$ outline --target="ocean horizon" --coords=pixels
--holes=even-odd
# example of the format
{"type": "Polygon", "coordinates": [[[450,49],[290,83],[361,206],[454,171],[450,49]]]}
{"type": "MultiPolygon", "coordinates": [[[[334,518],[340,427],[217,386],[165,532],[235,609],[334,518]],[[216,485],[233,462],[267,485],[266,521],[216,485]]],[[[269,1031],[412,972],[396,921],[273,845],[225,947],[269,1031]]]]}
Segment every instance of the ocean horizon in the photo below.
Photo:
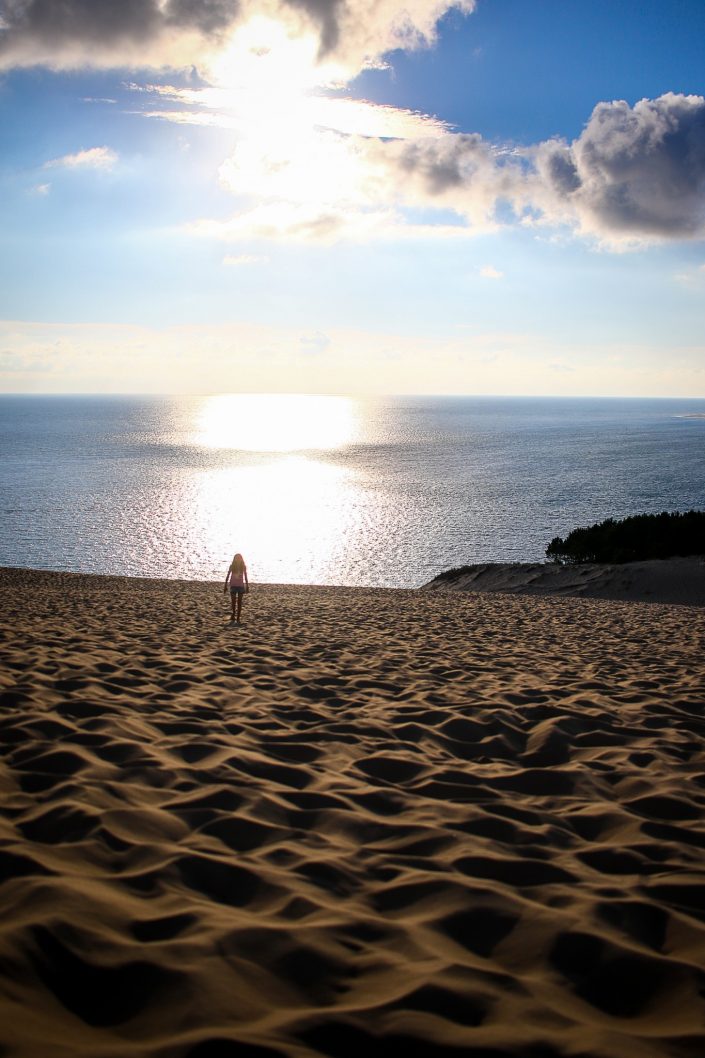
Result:
{"type": "Polygon", "coordinates": [[[705,399],[439,396],[367,398],[295,394],[248,394],[211,396],[15,395],[0,396],[0,485],[2,489],[1,566],[196,580],[221,579],[235,550],[244,553],[254,582],[416,587],[449,568],[471,563],[541,561],[552,537],[605,518],[705,506],[705,399]]]}

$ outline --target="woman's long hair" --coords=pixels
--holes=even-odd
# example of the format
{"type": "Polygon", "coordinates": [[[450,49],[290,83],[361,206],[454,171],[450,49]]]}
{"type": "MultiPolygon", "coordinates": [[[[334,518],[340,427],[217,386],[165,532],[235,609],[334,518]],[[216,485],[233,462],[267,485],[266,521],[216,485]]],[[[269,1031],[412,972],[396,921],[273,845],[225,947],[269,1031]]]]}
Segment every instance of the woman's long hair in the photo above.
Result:
{"type": "Polygon", "coordinates": [[[234,556],[231,567],[234,572],[239,574],[243,572],[245,568],[245,563],[243,557],[240,553],[236,553],[234,556]]]}

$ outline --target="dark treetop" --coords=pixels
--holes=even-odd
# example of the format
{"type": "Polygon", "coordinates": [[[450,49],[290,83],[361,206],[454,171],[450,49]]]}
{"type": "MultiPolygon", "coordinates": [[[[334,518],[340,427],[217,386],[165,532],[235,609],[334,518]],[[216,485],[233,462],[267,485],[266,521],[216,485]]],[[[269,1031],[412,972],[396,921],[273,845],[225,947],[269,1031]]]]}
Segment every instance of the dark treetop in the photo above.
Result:
{"type": "Polygon", "coordinates": [[[565,538],[555,537],[546,549],[546,558],[563,563],[620,563],[672,557],[705,554],[705,512],[691,510],[684,513],[641,514],[620,520],[608,519],[592,526],[576,528],[565,538]]]}

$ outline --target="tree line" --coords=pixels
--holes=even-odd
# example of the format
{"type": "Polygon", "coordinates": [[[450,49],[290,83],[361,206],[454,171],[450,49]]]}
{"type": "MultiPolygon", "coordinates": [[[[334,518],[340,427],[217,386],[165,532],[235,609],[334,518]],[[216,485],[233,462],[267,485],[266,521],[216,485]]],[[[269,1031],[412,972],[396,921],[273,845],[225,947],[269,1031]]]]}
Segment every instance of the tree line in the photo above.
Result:
{"type": "Polygon", "coordinates": [[[652,559],[705,554],[705,512],[692,510],[684,513],[641,514],[618,520],[610,518],[592,526],[576,528],[565,538],[555,537],[546,548],[546,558],[561,563],[589,563],[594,562],[615,564],[652,559]]]}

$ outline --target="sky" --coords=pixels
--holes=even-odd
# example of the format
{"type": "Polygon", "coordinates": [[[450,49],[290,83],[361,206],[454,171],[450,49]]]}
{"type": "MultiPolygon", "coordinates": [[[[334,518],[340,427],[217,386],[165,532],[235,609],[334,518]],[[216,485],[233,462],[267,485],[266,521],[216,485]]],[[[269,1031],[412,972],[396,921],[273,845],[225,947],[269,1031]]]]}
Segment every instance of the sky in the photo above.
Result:
{"type": "Polygon", "coordinates": [[[696,0],[183,0],[0,0],[0,392],[475,394],[705,397],[705,2],[696,0]]]}

